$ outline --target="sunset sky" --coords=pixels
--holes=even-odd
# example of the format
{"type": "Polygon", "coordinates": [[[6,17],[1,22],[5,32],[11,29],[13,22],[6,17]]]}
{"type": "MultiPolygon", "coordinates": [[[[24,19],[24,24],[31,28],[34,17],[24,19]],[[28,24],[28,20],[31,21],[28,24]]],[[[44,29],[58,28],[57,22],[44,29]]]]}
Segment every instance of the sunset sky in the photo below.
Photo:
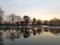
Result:
{"type": "Polygon", "coordinates": [[[16,13],[14,14],[22,16],[26,15],[32,17],[30,18],[35,18],[45,20],[49,20],[56,17],[56,18],[60,18],[60,0],[0,0],[0,5],[5,12],[6,15],[13,13],[16,13]]]}

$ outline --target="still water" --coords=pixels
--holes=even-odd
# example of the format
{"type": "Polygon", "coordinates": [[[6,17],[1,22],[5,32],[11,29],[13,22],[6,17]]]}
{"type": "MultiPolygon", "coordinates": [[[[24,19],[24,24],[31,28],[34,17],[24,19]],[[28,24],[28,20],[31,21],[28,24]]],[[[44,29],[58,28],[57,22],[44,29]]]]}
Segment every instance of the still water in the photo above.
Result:
{"type": "Polygon", "coordinates": [[[26,28],[12,29],[1,29],[0,32],[0,45],[60,45],[60,28],[45,28],[39,27],[36,27],[32,28],[26,28]]]}

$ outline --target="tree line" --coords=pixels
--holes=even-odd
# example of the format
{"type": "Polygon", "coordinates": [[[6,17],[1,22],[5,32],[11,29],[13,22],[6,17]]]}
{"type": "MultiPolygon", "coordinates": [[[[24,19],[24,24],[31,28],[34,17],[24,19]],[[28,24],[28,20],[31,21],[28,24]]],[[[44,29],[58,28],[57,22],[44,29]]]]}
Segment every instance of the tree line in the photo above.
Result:
{"type": "Polygon", "coordinates": [[[4,10],[3,12],[2,8],[0,8],[0,25],[13,25],[24,26],[29,25],[30,27],[30,25],[34,26],[45,25],[58,26],[60,26],[60,19],[55,18],[49,21],[47,20],[43,21],[39,19],[38,20],[35,18],[32,19],[28,16],[24,16],[22,17],[15,14],[14,13],[9,15],[4,15],[4,10]]]}

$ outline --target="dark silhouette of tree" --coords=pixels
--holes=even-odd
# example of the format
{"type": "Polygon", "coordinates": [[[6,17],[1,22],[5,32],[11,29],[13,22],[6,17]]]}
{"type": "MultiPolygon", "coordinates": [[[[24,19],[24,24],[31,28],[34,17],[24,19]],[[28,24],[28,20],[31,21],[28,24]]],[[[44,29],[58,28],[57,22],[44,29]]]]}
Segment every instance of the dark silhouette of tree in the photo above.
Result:
{"type": "Polygon", "coordinates": [[[36,25],[37,23],[37,22],[36,18],[33,18],[32,25],[36,25]]]}
{"type": "Polygon", "coordinates": [[[50,20],[48,24],[49,25],[56,26],[60,26],[60,20],[55,18],[51,20],[50,20]]]}
{"type": "Polygon", "coordinates": [[[26,16],[23,17],[25,24],[25,25],[29,25],[28,24],[30,20],[30,17],[26,16]]]}
{"type": "Polygon", "coordinates": [[[4,11],[3,11],[1,7],[0,8],[0,24],[2,22],[3,18],[4,11]]]}
{"type": "Polygon", "coordinates": [[[22,27],[23,26],[25,25],[25,22],[23,21],[20,22],[22,27]]]}
{"type": "Polygon", "coordinates": [[[37,20],[37,25],[42,25],[42,21],[41,20],[37,20]]]}
{"type": "Polygon", "coordinates": [[[46,19],[43,23],[43,25],[47,25],[48,23],[48,21],[46,19]]]}

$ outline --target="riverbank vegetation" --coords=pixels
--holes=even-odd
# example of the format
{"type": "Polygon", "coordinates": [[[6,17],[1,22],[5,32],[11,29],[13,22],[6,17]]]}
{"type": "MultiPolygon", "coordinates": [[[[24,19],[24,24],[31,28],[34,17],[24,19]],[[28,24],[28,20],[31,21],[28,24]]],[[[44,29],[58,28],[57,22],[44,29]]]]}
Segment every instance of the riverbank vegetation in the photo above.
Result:
{"type": "Polygon", "coordinates": [[[6,15],[5,15],[3,10],[0,8],[0,27],[1,25],[8,26],[36,26],[43,25],[56,26],[60,26],[60,19],[55,18],[49,21],[47,20],[43,21],[40,19],[33,18],[32,20],[29,16],[24,16],[22,17],[13,13],[14,14],[6,15]]]}

